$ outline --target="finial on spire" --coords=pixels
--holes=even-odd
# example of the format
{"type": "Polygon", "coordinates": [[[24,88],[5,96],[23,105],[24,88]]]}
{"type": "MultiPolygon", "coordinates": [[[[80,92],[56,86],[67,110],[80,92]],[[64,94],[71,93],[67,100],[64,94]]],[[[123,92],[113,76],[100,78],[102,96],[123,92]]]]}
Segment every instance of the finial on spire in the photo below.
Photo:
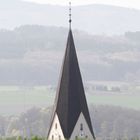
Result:
{"type": "Polygon", "coordinates": [[[72,17],[71,10],[72,10],[71,7],[71,2],[69,2],[69,25],[71,30],[71,21],[72,23],[71,15],[72,17]]]}

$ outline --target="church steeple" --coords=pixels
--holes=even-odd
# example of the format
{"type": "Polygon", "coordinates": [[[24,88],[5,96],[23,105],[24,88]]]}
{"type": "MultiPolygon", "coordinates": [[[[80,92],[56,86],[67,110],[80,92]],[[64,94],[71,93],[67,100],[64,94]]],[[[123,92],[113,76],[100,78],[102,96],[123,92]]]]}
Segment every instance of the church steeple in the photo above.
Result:
{"type": "MultiPolygon", "coordinates": [[[[91,140],[95,139],[94,133],[92,127],[91,121],[89,113],[86,99],[82,80],[78,62],[75,46],[72,32],[71,27],[71,12],[70,13],[70,18],[69,22],[70,26],[69,31],[66,48],[65,54],[61,71],[60,79],[56,95],[55,106],[54,112],[48,135],[48,139],[51,140],[55,140],[66,139],[87,138],[91,140]],[[60,129],[58,131],[58,125],[60,129]],[[55,130],[56,126],[57,124],[57,130],[56,128],[55,130]]],[[[70,12],[71,10],[71,8],[70,7],[70,12]]]]}

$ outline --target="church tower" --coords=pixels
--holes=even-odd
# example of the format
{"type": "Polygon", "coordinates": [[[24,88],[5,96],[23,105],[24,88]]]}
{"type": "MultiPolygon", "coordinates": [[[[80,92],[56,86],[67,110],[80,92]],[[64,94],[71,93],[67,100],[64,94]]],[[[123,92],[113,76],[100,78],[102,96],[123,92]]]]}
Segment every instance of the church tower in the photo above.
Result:
{"type": "Polygon", "coordinates": [[[49,129],[48,136],[47,135],[48,140],[62,140],[66,139],[71,140],[81,139],[90,140],[95,140],[95,138],[92,126],[88,108],[86,99],[82,80],[80,71],[76,52],[74,42],[73,36],[71,28],[71,6],[70,9],[70,18],[69,22],[70,24],[67,42],[63,63],[61,71],[60,80],[59,82],[55,100],[53,116],[51,122],[49,129]]]}

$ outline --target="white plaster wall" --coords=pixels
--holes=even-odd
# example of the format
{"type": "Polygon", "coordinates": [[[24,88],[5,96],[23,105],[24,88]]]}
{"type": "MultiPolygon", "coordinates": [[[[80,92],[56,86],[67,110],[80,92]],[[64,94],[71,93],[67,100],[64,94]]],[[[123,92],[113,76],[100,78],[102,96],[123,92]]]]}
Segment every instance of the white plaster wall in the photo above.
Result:
{"type": "Polygon", "coordinates": [[[71,136],[70,140],[75,140],[76,136],[80,139],[83,139],[81,138],[85,139],[85,138],[88,140],[94,140],[94,139],[91,133],[85,118],[83,114],[84,113],[81,113],[77,122],[71,136]],[[80,125],[83,124],[83,131],[80,130],[80,125]],[[86,137],[87,135],[87,138],[86,137]]]}
{"type": "Polygon", "coordinates": [[[64,136],[60,125],[59,119],[57,114],[56,113],[51,127],[51,128],[50,132],[48,136],[48,140],[52,140],[52,134],[54,138],[54,140],[60,140],[60,136],[61,138],[61,140],[64,140],[64,136]],[[55,127],[56,123],[57,125],[57,130],[55,127]]]}

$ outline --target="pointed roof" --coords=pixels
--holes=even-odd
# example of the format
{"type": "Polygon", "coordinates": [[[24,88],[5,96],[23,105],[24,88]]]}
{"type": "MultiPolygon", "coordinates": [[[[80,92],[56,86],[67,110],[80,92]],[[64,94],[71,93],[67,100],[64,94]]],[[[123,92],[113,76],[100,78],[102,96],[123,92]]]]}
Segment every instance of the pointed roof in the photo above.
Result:
{"type": "Polygon", "coordinates": [[[63,63],[61,72],[60,79],[57,92],[57,96],[55,102],[55,112],[57,113],[60,123],[63,133],[65,138],[69,139],[72,133],[81,112],[82,112],[86,120],[90,130],[94,138],[94,135],[92,127],[89,113],[85,95],[83,84],[80,71],[77,57],[75,47],[72,32],[70,27],[66,49],[63,63]]]}

